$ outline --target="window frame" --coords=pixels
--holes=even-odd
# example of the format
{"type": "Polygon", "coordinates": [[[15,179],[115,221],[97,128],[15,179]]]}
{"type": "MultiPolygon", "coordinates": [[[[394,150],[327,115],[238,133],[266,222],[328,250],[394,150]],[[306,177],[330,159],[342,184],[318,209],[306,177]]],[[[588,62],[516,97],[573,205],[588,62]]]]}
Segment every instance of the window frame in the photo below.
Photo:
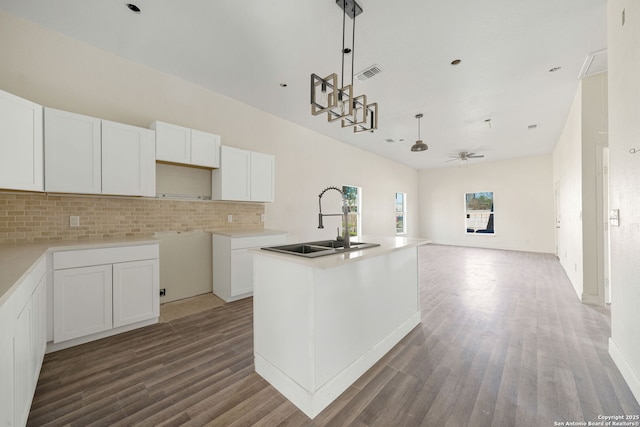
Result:
{"type": "MultiPolygon", "coordinates": [[[[345,198],[349,201],[348,188],[355,188],[356,190],[355,204],[349,205],[349,212],[352,214],[355,209],[356,215],[356,227],[354,231],[349,230],[349,234],[350,238],[356,238],[361,237],[362,233],[362,187],[351,185],[343,185],[342,190],[345,198]]],[[[344,230],[344,218],[341,222],[342,229],[344,230]]],[[[350,222],[351,226],[352,224],[351,220],[350,222]]]]}
{"type": "Polygon", "coordinates": [[[402,192],[395,192],[395,211],[396,225],[395,227],[396,231],[396,235],[407,235],[407,197],[406,193],[402,192]],[[402,201],[401,203],[402,209],[398,211],[398,195],[402,195],[402,201]],[[399,232],[398,225],[398,218],[400,215],[402,218],[402,228],[399,232]]]}
{"type": "MultiPolygon", "coordinates": [[[[465,216],[464,223],[465,235],[495,236],[495,192],[491,191],[476,191],[474,192],[468,192],[464,193],[464,212],[465,216]],[[474,199],[487,198],[485,197],[490,194],[490,198],[491,204],[489,209],[469,209],[469,196],[473,196],[474,199]],[[476,227],[478,219],[471,220],[470,216],[473,215],[478,216],[480,220],[485,221],[486,219],[486,225],[484,229],[476,227]],[[473,226],[469,227],[471,223],[473,226]]],[[[484,201],[479,203],[485,204],[484,201]]]]}

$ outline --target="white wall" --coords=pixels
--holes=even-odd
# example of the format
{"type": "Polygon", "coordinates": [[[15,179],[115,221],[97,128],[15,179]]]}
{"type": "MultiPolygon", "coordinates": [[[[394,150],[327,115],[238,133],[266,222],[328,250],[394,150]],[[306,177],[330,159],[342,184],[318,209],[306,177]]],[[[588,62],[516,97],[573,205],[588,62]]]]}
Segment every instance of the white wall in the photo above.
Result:
{"type": "MultiPolygon", "coordinates": [[[[0,11],[0,89],[7,91],[47,106],[129,124],[146,127],[154,120],[161,120],[219,134],[223,144],[276,155],[276,202],[266,206],[266,227],[289,231],[291,241],[335,237],[335,229],[329,217],[324,233],[317,229],[318,195],[326,186],[349,184],[363,187],[363,235],[391,235],[395,233],[394,198],[397,191],[408,193],[408,218],[417,218],[417,172],[413,169],[339,142],[180,79],[137,64],[0,11]]],[[[339,209],[339,202],[327,198],[322,209],[328,212],[339,209]]],[[[409,224],[409,236],[418,236],[417,228],[409,224]]],[[[309,109],[307,100],[301,100],[300,108],[309,109]]]]}
{"type": "Polygon", "coordinates": [[[583,79],[580,83],[570,110],[565,126],[553,153],[554,177],[558,225],[557,232],[557,254],[581,302],[604,306],[604,270],[603,247],[604,243],[602,185],[603,150],[607,145],[607,72],[583,79]]]}
{"type": "Polygon", "coordinates": [[[576,295],[580,298],[583,291],[583,266],[582,215],[582,156],[581,152],[582,134],[582,85],[579,85],[562,133],[553,153],[553,169],[558,226],[557,231],[557,254],[564,269],[576,292],[576,295]]]}
{"type": "Polygon", "coordinates": [[[552,166],[551,156],[536,156],[489,163],[469,164],[464,167],[451,167],[419,171],[420,204],[419,215],[422,236],[431,239],[434,243],[538,252],[553,253],[555,249],[554,226],[552,166]],[[495,227],[495,235],[466,234],[464,210],[464,194],[468,192],[479,192],[482,191],[494,191],[495,227]]]}
{"type": "Polygon", "coordinates": [[[608,0],[609,107],[610,203],[611,209],[620,209],[620,226],[610,228],[611,249],[612,331],[609,349],[610,353],[638,401],[640,401],[640,284],[639,280],[640,274],[640,154],[629,154],[629,148],[640,149],[640,52],[639,43],[640,37],[640,3],[636,0],[608,0]],[[621,16],[624,9],[627,21],[623,27],[621,16]]]}
{"type": "Polygon", "coordinates": [[[583,247],[583,289],[581,297],[582,301],[586,303],[604,306],[605,302],[604,287],[604,268],[603,249],[604,227],[602,191],[603,179],[602,173],[603,167],[603,149],[608,146],[607,93],[607,73],[602,73],[583,79],[582,84],[582,223],[583,247]]]}

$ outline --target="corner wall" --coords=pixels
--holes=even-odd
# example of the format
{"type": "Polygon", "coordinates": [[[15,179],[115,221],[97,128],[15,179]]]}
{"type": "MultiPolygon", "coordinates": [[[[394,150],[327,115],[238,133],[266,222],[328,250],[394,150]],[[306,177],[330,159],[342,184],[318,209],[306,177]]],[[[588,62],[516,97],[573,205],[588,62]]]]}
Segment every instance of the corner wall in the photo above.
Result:
{"type": "Polygon", "coordinates": [[[580,83],[564,128],[553,153],[554,177],[557,223],[557,255],[578,296],[582,302],[601,306],[605,305],[604,284],[604,266],[603,251],[604,247],[603,182],[603,150],[607,145],[607,72],[584,78],[580,83]]]}
{"type": "Polygon", "coordinates": [[[632,148],[640,149],[640,62],[640,49],[638,45],[640,38],[640,3],[636,0],[608,0],[609,109],[610,208],[620,210],[620,227],[610,227],[611,257],[611,285],[612,301],[611,308],[612,334],[609,344],[609,351],[637,400],[640,401],[640,282],[639,244],[640,240],[640,154],[632,154],[628,151],[632,148]],[[621,19],[623,10],[626,16],[624,27],[621,19]]]}
{"type": "Polygon", "coordinates": [[[444,244],[549,253],[554,253],[554,230],[552,163],[550,156],[536,156],[489,163],[469,164],[464,167],[452,167],[424,170],[419,172],[421,234],[435,243],[444,244]],[[464,206],[464,194],[468,192],[483,192],[493,190],[495,203],[495,235],[466,234],[464,206]]]}

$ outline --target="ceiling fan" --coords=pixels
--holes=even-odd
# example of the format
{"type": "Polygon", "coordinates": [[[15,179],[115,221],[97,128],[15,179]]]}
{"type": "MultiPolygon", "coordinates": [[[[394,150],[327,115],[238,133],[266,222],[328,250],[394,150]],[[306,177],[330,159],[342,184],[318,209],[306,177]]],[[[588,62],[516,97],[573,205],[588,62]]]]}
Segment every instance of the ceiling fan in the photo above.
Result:
{"type": "Polygon", "coordinates": [[[470,159],[478,158],[482,158],[485,156],[474,153],[464,152],[460,152],[456,154],[458,155],[452,156],[448,156],[452,159],[445,162],[449,162],[457,160],[461,162],[461,163],[465,163],[470,159]]]}

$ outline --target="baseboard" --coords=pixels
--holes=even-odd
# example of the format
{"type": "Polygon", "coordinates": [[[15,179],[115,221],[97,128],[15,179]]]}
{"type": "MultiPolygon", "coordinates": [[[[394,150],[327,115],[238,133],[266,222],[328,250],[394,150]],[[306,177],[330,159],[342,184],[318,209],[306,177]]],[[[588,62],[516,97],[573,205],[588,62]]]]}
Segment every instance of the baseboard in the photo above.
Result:
{"type": "Polygon", "coordinates": [[[325,384],[314,392],[309,391],[298,384],[276,367],[257,353],[254,354],[255,371],[259,374],[311,419],[315,417],[330,404],[389,351],[420,323],[420,312],[418,311],[399,326],[376,345],[340,372],[325,384]]]}
{"type": "Polygon", "coordinates": [[[604,306],[604,303],[603,298],[597,295],[592,294],[588,294],[583,292],[582,295],[581,302],[584,304],[598,306],[604,306]]]}
{"type": "Polygon", "coordinates": [[[146,326],[158,323],[159,318],[158,317],[124,326],[123,326],[98,333],[90,335],[56,343],[48,341],[45,353],[49,353],[54,352],[100,339],[126,332],[146,326]]]}
{"type": "Polygon", "coordinates": [[[631,390],[637,402],[640,402],[640,378],[630,365],[622,352],[613,339],[614,338],[609,338],[609,353],[622,375],[627,384],[631,390]]]}

